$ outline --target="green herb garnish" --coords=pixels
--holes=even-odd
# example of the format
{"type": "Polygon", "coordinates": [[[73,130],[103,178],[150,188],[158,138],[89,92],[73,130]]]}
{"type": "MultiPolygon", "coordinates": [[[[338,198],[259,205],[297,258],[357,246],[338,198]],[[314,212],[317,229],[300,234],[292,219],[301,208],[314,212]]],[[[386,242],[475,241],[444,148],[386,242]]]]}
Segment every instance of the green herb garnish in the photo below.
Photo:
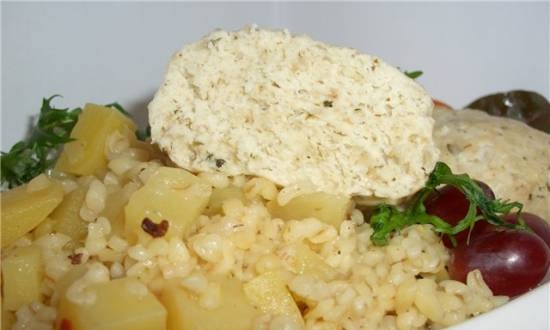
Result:
{"type": "MultiPolygon", "coordinates": [[[[138,129],[135,131],[135,135],[139,140],[144,141],[151,137],[151,128],[148,124],[145,129],[138,129]]],[[[123,108],[119,103],[115,102],[113,103],[107,104],[104,106],[113,108],[117,110],[128,117],[132,117],[130,113],[123,108]]]]}
{"type": "Polygon", "coordinates": [[[119,103],[115,102],[112,103],[104,105],[106,106],[104,107],[108,107],[113,108],[117,110],[128,117],[131,117],[130,113],[125,110],[119,103]]]}
{"type": "MultiPolygon", "coordinates": [[[[57,158],[62,145],[73,140],[70,136],[72,130],[75,125],[82,110],[81,108],[67,109],[60,109],[52,106],[52,100],[60,95],[54,95],[43,99],[38,119],[31,131],[30,137],[13,145],[9,152],[1,152],[0,161],[1,168],[0,175],[2,185],[6,185],[10,188],[23,184],[47,170],[53,165],[57,158]]],[[[131,116],[119,103],[112,103],[104,106],[116,109],[127,116],[131,116]]],[[[150,136],[150,127],[144,131],[136,130],[136,135],[139,139],[144,140],[150,136]]]]}
{"type": "Polygon", "coordinates": [[[409,207],[402,211],[394,206],[383,203],[378,205],[370,219],[371,226],[374,230],[370,240],[376,245],[387,245],[391,233],[415,224],[431,224],[435,232],[449,235],[451,242],[455,244],[454,235],[473,227],[476,221],[483,220],[495,226],[525,230],[530,229],[523,221],[513,224],[503,221],[500,216],[509,213],[516,208],[518,215],[523,206],[519,202],[507,202],[499,200],[492,200],[487,198],[480,187],[466,174],[453,174],[449,166],[442,162],[438,162],[430,175],[424,188],[420,190],[409,207]],[[465,217],[453,226],[436,216],[427,214],[424,204],[425,199],[440,185],[451,185],[462,191],[470,203],[468,211],[465,217]],[[477,214],[479,208],[481,215],[477,214]]]}
{"type": "Polygon", "coordinates": [[[423,71],[417,70],[415,71],[404,71],[404,74],[410,78],[413,79],[415,79],[419,77],[423,74],[423,71]]]}
{"type": "Polygon", "coordinates": [[[0,160],[1,166],[1,182],[11,188],[27,182],[38,175],[42,173],[51,166],[57,157],[60,146],[67,142],[71,141],[70,134],[72,129],[76,123],[82,108],[66,109],[59,109],[52,106],[51,101],[60,95],[55,95],[48,98],[43,99],[39,117],[37,121],[36,126],[32,129],[30,137],[25,141],[21,141],[15,144],[7,153],[1,152],[0,160]]]}
{"type": "Polygon", "coordinates": [[[136,136],[139,140],[144,141],[151,137],[151,129],[150,125],[147,125],[145,129],[141,130],[142,129],[137,129],[135,133],[136,136]]]}

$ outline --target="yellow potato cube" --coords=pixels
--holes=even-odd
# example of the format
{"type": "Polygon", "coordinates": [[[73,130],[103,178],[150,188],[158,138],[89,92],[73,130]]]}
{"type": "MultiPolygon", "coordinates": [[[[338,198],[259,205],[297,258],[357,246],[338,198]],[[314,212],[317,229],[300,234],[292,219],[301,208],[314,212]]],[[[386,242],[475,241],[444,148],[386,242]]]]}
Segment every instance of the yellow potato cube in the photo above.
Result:
{"type": "Polygon", "coordinates": [[[86,237],[87,229],[87,223],[80,216],[80,210],[84,202],[87,190],[83,187],[79,187],[67,194],[61,204],[53,212],[50,217],[55,223],[53,227],[54,231],[64,234],[70,237],[75,241],[79,241],[86,237]]]}
{"type": "Polygon", "coordinates": [[[193,294],[175,285],[165,287],[162,293],[161,300],[168,312],[168,330],[216,330],[220,329],[229,330],[234,330],[251,329],[253,320],[259,313],[249,304],[244,294],[241,282],[235,279],[225,278],[218,282],[221,288],[221,302],[218,308],[210,310],[205,309],[200,306],[198,298],[193,294]]]}
{"type": "Polygon", "coordinates": [[[32,245],[14,249],[2,262],[3,298],[3,308],[11,311],[15,311],[22,306],[32,302],[41,300],[41,286],[43,273],[43,269],[40,250],[37,246],[32,245]]]}
{"type": "Polygon", "coordinates": [[[211,195],[210,199],[205,211],[204,210],[205,214],[210,216],[221,213],[223,201],[230,199],[238,199],[244,203],[246,199],[244,193],[241,188],[233,186],[229,186],[225,188],[214,188],[211,195]]]}
{"type": "Polygon", "coordinates": [[[81,264],[72,268],[66,273],[55,283],[56,289],[59,292],[60,296],[63,296],[68,288],[77,280],[83,277],[86,273],[88,269],[85,264],[81,264]]]}
{"type": "Polygon", "coordinates": [[[337,229],[345,218],[351,205],[351,199],[348,197],[329,194],[321,192],[317,192],[298,196],[289,201],[286,205],[282,206],[278,204],[276,200],[268,202],[268,209],[273,216],[286,220],[300,220],[306,218],[316,218],[325,223],[332,225],[337,229]]]}
{"type": "Polygon", "coordinates": [[[54,231],[54,227],[53,229],[55,223],[51,218],[47,217],[46,218],[45,220],[44,220],[32,231],[33,237],[35,240],[42,236],[52,233],[54,231]]]}
{"type": "Polygon", "coordinates": [[[15,322],[16,320],[15,315],[13,312],[6,310],[3,306],[2,308],[1,329],[4,330],[10,330],[15,322]]]}
{"type": "Polygon", "coordinates": [[[1,192],[1,237],[2,239],[1,246],[4,247],[10,244],[39,225],[61,202],[63,198],[63,191],[60,185],[46,177],[45,175],[40,175],[26,184],[5,192],[1,192]]]}
{"type": "Polygon", "coordinates": [[[158,224],[163,220],[167,220],[169,224],[168,230],[164,237],[169,238],[174,236],[182,237],[191,224],[193,224],[205,208],[208,203],[212,190],[211,186],[203,182],[198,178],[185,170],[177,168],[161,167],[151,176],[144,186],[133,194],[125,208],[125,230],[128,238],[131,242],[148,240],[152,237],[141,228],[143,219],[147,218],[158,224]]]}
{"type": "Polygon", "coordinates": [[[288,317],[293,320],[298,324],[303,326],[303,319],[296,303],[287,288],[282,276],[277,272],[266,272],[259,276],[244,284],[243,288],[246,296],[249,302],[263,313],[273,315],[271,316],[283,315],[288,317]]]}
{"type": "Polygon", "coordinates": [[[325,281],[329,281],[334,279],[338,276],[338,272],[332,267],[327,264],[318,254],[313,251],[304,243],[297,243],[290,246],[284,253],[284,257],[295,273],[309,275],[325,281]]]}
{"type": "Polygon", "coordinates": [[[96,294],[96,298],[94,304],[77,304],[67,299],[66,294],[61,297],[58,316],[56,323],[56,329],[85,330],[137,330],[166,329],[166,310],[153,294],[138,280],[133,278],[124,278],[91,285],[90,290],[96,294]]]}
{"type": "Polygon", "coordinates": [[[109,194],[106,200],[106,204],[104,210],[99,214],[106,218],[110,221],[111,225],[111,234],[116,235],[123,237],[124,235],[124,208],[128,202],[129,197],[120,190],[109,194]]]}
{"type": "Polygon", "coordinates": [[[71,137],[75,140],[66,144],[56,164],[57,170],[73,174],[82,175],[100,174],[107,168],[107,158],[105,152],[105,144],[109,135],[117,131],[126,136],[131,140],[135,138],[134,133],[136,129],[135,123],[129,118],[117,110],[103,106],[92,104],[86,104],[78,120],[71,133],[71,137]]]}

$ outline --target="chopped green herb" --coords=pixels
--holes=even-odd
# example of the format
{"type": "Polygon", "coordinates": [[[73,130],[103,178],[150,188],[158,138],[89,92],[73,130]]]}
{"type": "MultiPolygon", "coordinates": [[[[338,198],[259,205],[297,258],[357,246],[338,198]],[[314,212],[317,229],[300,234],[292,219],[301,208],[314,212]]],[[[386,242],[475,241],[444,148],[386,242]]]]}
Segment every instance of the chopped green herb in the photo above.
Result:
{"type": "Polygon", "coordinates": [[[419,77],[423,74],[423,71],[417,70],[415,71],[404,71],[404,74],[410,78],[413,79],[415,79],[419,77]]]}
{"type": "Polygon", "coordinates": [[[150,125],[146,125],[148,126],[144,129],[143,130],[139,129],[135,131],[136,136],[139,140],[144,141],[151,137],[151,129],[150,125]]]}
{"type": "Polygon", "coordinates": [[[454,245],[454,236],[460,232],[472,228],[476,221],[484,220],[495,226],[525,230],[529,230],[528,226],[523,223],[513,224],[503,221],[500,216],[509,213],[515,208],[519,214],[523,206],[519,202],[507,202],[499,200],[492,200],[487,198],[480,187],[466,174],[453,174],[450,168],[443,162],[438,162],[430,175],[425,187],[417,194],[411,205],[402,211],[394,206],[383,203],[378,206],[369,220],[374,231],[370,238],[375,245],[386,245],[391,234],[408,226],[416,224],[431,224],[435,232],[449,235],[454,245]],[[454,226],[449,224],[437,216],[427,214],[424,204],[425,199],[441,184],[451,185],[462,191],[470,203],[466,216],[454,226]],[[481,214],[477,215],[478,208],[481,214]]]}
{"type": "Polygon", "coordinates": [[[332,107],[333,105],[333,101],[327,100],[326,99],[323,103],[323,106],[326,107],[332,107]]]}
{"type": "MultiPolygon", "coordinates": [[[[142,141],[144,141],[151,137],[151,128],[149,125],[144,129],[137,129],[135,132],[136,138],[137,138],[142,141]]],[[[113,108],[117,110],[128,117],[132,117],[130,113],[123,108],[119,103],[115,102],[113,103],[107,104],[104,106],[113,108]]]]}
{"type": "MultiPolygon", "coordinates": [[[[38,119],[31,131],[30,137],[13,145],[9,152],[1,152],[0,161],[1,170],[0,175],[2,185],[6,185],[10,188],[23,184],[47,170],[53,165],[59,154],[61,146],[66,143],[72,141],[70,134],[82,110],[81,108],[67,109],[69,108],[61,109],[52,106],[52,101],[61,95],[55,95],[43,99],[38,119]]],[[[117,102],[104,105],[113,108],[130,117],[130,114],[117,102]]],[[[136,136],[140,139],[144,140],[150,136],[150,126],[144,131],[136,131],[136,136]]]]}
{"type": "Polygon", "coordinates": [[[60,95],[56,95],[43,99],[39,117],[36,126],[32,129],[30,137],[25,141],[21,141],[17,143],[11,148],[9,152],[1,152],[0,160],[1,166],[1,182],[11,188],[27,182],[43,172],[51,166],[57,157],[60,146],[67,142],[71,141],[70,133],[77,121],[81,110],[80,108],[68,109],[59,109],[52,106],[51,101],[60,95]]]}
{"type": "Polygon", "coordinates": [[[104,105],[107,107],[109,107],[114,108],[123,114],[129,117],[131,117],[130,113],[125,110],[119,103],[115,102],[112,103],[104,105]]]}

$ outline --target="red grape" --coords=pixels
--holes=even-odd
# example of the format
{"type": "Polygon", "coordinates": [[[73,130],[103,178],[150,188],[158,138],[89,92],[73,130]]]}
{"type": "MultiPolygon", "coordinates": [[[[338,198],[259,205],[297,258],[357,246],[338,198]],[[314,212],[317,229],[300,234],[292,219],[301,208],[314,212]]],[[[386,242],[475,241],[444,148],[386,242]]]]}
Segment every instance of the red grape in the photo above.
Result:
{"type": "Polygon", "coordinates": [[[492,189],[485,183],[481,181],[475,180],[474,180],[481,189],[486,197],[491,200],[494,200],[496,197],[492,189]]]}
{"type": "MultiPolygon", "coordinates": [[[[453,186],[447,185],[429,195],[424,202],[427,214],[435,215],[451,225],[455,225],[466,216],[469,206],[469,201],[459,189],[453,186]]],[[[477,183],[483,191],[486,197],[490,199],[495,199],[495,195],[489,186],[482,182],[476,181],[477,183]]],[[[475,223],[471,236],[486,230],[488,223],[484,221],[479,221],[475,223]]],[[[454,236],[459,244],[466,241],[469,234],[469,230],[465,230],[454,236]]],[[[451,242],[446,235],[443,238],[444,245],[449,248],[453,247],[451,242]]]]}
{"type": "MultiPolygon", "coordinates": [[[[521,216],[524,221],[533,231],[537,235],[543,239],[550,249],[550,226],[545,220],[538,216],[527,212],[522,212],[521,216]]],[[[502,220],[512,223],[517,223],[517,213],[511,213],[504,216],[502,220]]]]}
{"type": "Polygon", "coordinates": [[[495,295],[517,296],[537,286],[544,277],[550,264],[550,250],[543,240],[536,235],[524,231],[508,230],[499,231],[495,230],[483,233],[471,239],[468,245],[462,244],[451,250],[451,257],[449,263],[449,272],[452,279],[465,282],[467,274],[472,270],[479,269],[486,283],[495,295]]]}

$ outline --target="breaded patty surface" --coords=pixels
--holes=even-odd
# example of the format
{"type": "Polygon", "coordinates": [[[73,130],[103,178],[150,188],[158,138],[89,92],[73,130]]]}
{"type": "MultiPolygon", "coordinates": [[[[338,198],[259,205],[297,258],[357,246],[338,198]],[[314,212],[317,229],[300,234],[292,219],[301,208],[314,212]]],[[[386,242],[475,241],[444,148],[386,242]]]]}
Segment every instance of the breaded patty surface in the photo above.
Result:
{"type": "Polygon", "coordinates": [[[434,113],[436,123],[434,131],[434,138],[441,152],[441,160],[449,165],[455,173],[467,173],[472,177],[488,184],[494,191],[497,198],[520,202],[524,204],[524,210],[538,215],[550,222],[550,135],[530,127],[519,121],[507,118],[491,116],[482,111],[474,110],[461,110],[457,111],[437,109],[434,113]]]}
{"type": "Polygon", "coordinates": [[[295,36],[285,31],[271,31],[250,27],[235,32],[217,31],[192,44],[185,46],[172,57],[163,83],[148,107],[152,138],[177,165],[192,171],[220,171],[230,175],[259,175],[283,186],[302,185],[318,191],[386,199],[396,199],[409,195],[422,187],[438,156],[432,137],[433,124],[431,99],[420,85],[377,57],[363,54],[353,49],[330,46],[305,36],[295,36]]]}

